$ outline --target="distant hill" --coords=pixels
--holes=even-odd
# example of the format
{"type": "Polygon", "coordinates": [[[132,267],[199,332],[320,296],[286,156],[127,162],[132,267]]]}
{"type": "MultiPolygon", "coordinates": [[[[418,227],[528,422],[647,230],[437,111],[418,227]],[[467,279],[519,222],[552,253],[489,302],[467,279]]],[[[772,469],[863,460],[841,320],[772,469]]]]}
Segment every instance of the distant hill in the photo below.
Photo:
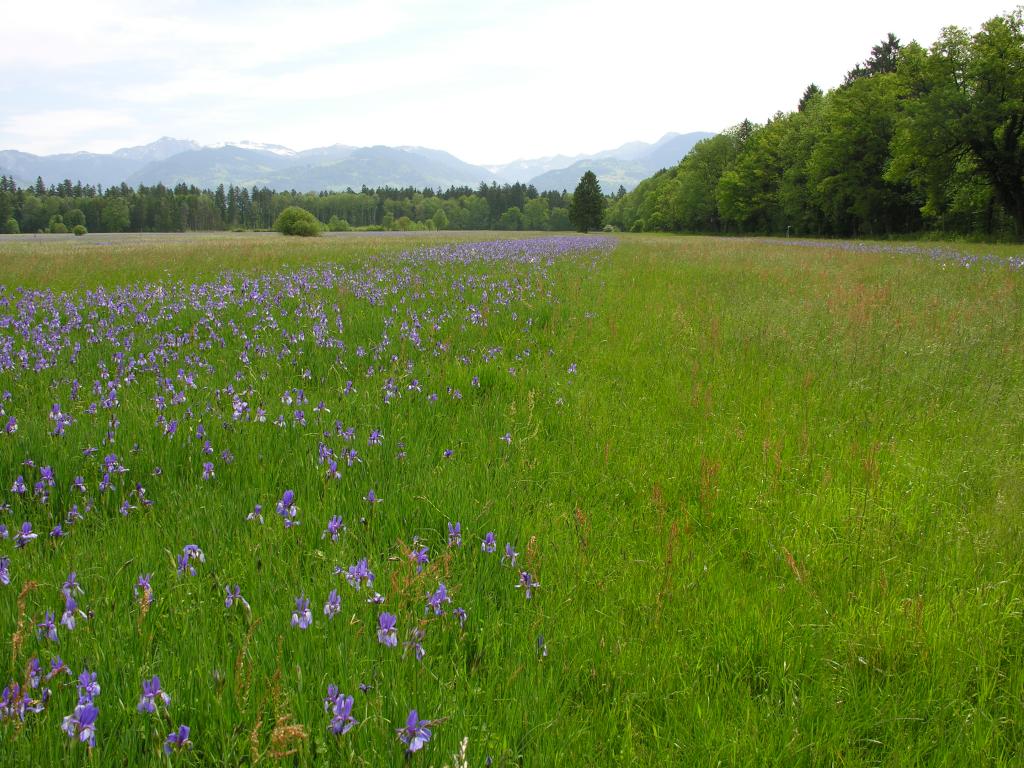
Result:
{"type": "Polygon", "coordinates": [[[125,182],[132,186],[183,183],[208,188],[229,184],[313,191],[382,186],[446,188],[452,186],[476,187],[481,183],[533,183],[541,190],[574,189],[584,171],[595,170],[605,192],[614,193],[620,184],[628,190],[657,170],[677,163],[696,142],[712,133],[669,134],[653,144],[637,141],[591,155],[555,156],[520,160],[496,166],[472,165],[445,151],[415,146],[385,146],[357,147],[341,144],[297,152],[283,146],[246,141],[205,147],[189,140],[164,137],[149,144],[119,149],[109,155],[83,152],[43,156],[11,150],[0,151],[0,168],[24,187],[33,184],[38,176],[48,185],[67,180],[110,186],[125,182]]]}
{"type": "Polygon", "coordinates": [[[642,142],[631,142],[612,150],[607,150],[577,161],[570,166],[543,173],[529,180],[541,191],[554,190],[573,190],[586,170],[592,170],[597,176],[603,192],[613,194],[621,184],[628,192],[636,187],[639,182],[663,168],[676,165],[697,142],[715,134],[704,132],[694,132],[685,134],[669,133],[653,144],[642,142]]]}

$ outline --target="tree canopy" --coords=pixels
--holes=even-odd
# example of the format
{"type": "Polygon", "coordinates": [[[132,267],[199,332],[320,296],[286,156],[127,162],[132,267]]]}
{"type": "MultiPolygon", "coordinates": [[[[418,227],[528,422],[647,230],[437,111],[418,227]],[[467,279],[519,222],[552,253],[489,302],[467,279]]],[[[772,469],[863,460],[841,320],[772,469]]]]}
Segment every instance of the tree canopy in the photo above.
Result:
{"type": "Polygon", "coordinates": [[[605,200],[596,176],[592,171],[588,170],[583,175],[573,194],[572,200],[569,207],[569,219],[578,231],[586,233],[590,230],[600,229],[603,223],[605,200]]]}

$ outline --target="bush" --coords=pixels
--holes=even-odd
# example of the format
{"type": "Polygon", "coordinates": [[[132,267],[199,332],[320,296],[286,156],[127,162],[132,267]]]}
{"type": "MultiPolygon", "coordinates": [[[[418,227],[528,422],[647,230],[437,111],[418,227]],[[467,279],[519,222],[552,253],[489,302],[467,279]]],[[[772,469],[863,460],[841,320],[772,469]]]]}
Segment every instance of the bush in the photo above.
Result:
{"type": "Polygon", "coordinates": [[[333,232],[346,232],[351,230],[351,227],[348,221],[335,215],[331,217],[328,223],[328,229],[333,232]]]}
{"type": "Polygon", "coordinates": [[[48,230],[50,234],[67,234],[68,230],[66,226],[63,222],[55,222],[50,225],[48,230]]]}
{"type": "Polygon", "coordinates": [[[643,219],[637,219],[630,228],[630,232],[641,233],[645,231],[645,225],[643,219]]]}
{"type": "Polygon", "coordinates": [[[18,224],[17,220],[12,217],[7,222],[4,230],[6,234],[20,234],[20,228],[18,224]]]}
{"type": "Polygon", "coordinates": [[[292,236],[318,236],[321,232],[321,225],[313,214],[297,206],[289,206],[283,210],[274,223],[274,229],[282,234],[292,236]]]}
{"type": "Polygon", "coordinates": [[[83,224],[78,224],[74,226],[73,231],[74,236],[82,236],[87,234],[87,229],[83,224]]]}

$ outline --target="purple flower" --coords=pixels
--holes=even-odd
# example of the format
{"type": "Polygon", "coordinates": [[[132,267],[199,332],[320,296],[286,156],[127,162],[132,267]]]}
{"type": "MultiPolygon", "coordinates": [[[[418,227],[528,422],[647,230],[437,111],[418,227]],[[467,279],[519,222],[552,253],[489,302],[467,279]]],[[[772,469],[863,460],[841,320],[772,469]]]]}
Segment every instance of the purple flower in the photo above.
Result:
{"type": "Polygon", "coordinates": [[[524,588],[526,599],[530,599],[532,596],[532,590],[540,587],[540,583],[534,580],[532,576],[526,571],[521,571],[519,582],[516,586],[516,588],[524,588]]]}
{"type": "Polygon", "coordinates": [[[417,661],[422,661],[425,655],[425,649],[423,648],[422,641],[425,636],[425,631],[418,627],[414,627],[410,633],[410,640],[404,643],[405,648],[413,651],[417,661]]]}
{"type": "Polygon", "coordinates": [[[60,623],[70,631],[75,628],[76,616],[83,618],[87,618],[85,613],[78,608],[76,600],[69,594],[66,595],[65,609],[62,615],[60,623]]]}
{"type": "Polygon", "coordinates": [[[202,479],[204,480],[208,480],[214,477],[215,474],[214,469],[214,465],[210,462],[204,462],[203,466],[202,479]]]}
{"type": "Polygon", "coordinates": [[[363,499],[372,505],[377,503],[381,503],[382,499],[378,498],[375,493],[373,489],[370,489],[367,494],[363,499]]]}
{"type": "Polygon", "coordinates": [[[276,511],[282,518],[285,528],[289,528],[301,523],[297,518],[298,508],[294,503],[295,494],[293,490],[287,489],[284,493],[281,499],[276,506],[276,511]]]}
{"type": "Polygon", "coordinates": [[[487,532],[482,542],[481,550],[488,553],[492,553],[496,552],[496,540],[494,532],[487,532]]]}
{"type": "Polygon", "coordinates": [[[236,601],[243,606],[247,612],[250,610],[250,606],[241,593],[239,585],[235,584],[233,588],[230,586],[225,586],[226,595],[225,600],[225,608],[231,608],[236,601]]]}
{"type": "Polygon", "coordinates": [[[44,620],[37,625],[37,637],[41,637],[45,635],[46,638],[52,642],[58,642],[58,635],[53,612],[47,611],[44,616],[44,620]]]}
{"type": "Polygon", "coordinates": [[[514,549],[510,543],[506,543],[503,557],[502,555],[501,561],[503,564],[507,562],[510,567],[514,567],[519,555],[514,549]]]}
{"type": "Polygon", "coordinates": [[[77,686],[80,702],[91,701],[100,694],[101,689],[97,681],[97,674],[84,669],[78,677],[77,686]]]}
{"type": "Polygon", "coordinates": [[[358,590],[365,586],[368,588],[373,585],[375,576],[373,572],[368,569],[367,559],[363,558],[355,565],[348,568],[346,575],[346,579],[350,586],[358,590]]]}
{"type": "Polygon", "coordinates": [[[418,549],[414,549],[409,552],[409,559],[413,562],[417,564],[417,573],[422,572],[424,566],[429,563],[429,559],[428,554],[429,548],[425,546],[418,549]]]}
{"type": "Polygon", "coordinates": [[[343,520],[340,516],[334,515],[327,524],[327,527],[322,534],[321,538],[324,539],[329,535],[333,541],[337,541],[341,532],[345,530],[343,520]]]}
{"type": "Polygon", "coordinates": [[[91,747],[95,747],[95,723],[99,713],[98,708],[93,705],[91,701],[80,701],[71,715],[66,716],[63,720],[61,728],[70,739],[78,738],[80,742],[87,743],[91,747]]]}
{"type": "Polygon", "coordinates": [[[135,597],[147,603],[152,601],[152,589],[150,583],[152,575],[150,572],[149,574],[141,574],[137,577],[137,581],[134,590],[135,597]]]}
{"type": "Polygon", "coordinates": [[[28,542],[38,537],[38,535],[32,531],[32,523],[27,521],[22,524],[20,531],[14,537],[15,548],[22,548],[26,546],[28,542]]]}
{"type": "Polygon", "coordinates": [[[332,590],[329,595],[327,601],[324,606],[323,611],[328,618],[332,618],[340,612],[341,608],[341,601],[336,589],[332,590]]]}
{"type": "Polygon", "coordinates": [[[196,572],[192,562],[194,560],[201,562],[205,562],[205,555],[201,549],[195,544],[187,544],[183,549],[183,553],[177,557],[177,570],[179,575],[183,575],[187,570],[191,576],[195,576],[196,572]]]}
{"type": "Polygon", "coordinates": [[[443,615],[443,604],[451,602],[444,583],[440,583],[436,591],[428,597],[427,604],[427,609],[433,609],[435,615],[443,615]]]}
{"type": "Polygon", "coordinates": [[[460,628],[464,627],[467,617],[465,609],[461,607],[456,607],[452,612],[454,616],[459,620],[460,628]]]}
{"type": "Polygon", "coordinates": [[[392,613],[384,612],[379,615],[379,625],[377,633],[378,642],[390,647],[397,647],[398,642],[396,628],[397,619],[392,613]]]}
{"type": "Polygon", "coordinates": [[[383,436],[380,431],[375,429],[371,433],[368,439],[368,445],[372,446],[377,445],[381,445],[383,442],[383,436]]]}
{"type": "Polygon", "coordinates": [[[508,445],[510,445],[512,441],[512,437],[510,432],[506,432],[500,439],[508,445]]]}
{"type": "Polygon", "coordinates": [[[264,518],[262,514],[262,507],[260,504],[256,504],[253,511],[249,513],[246,517],[246,521],[258,520],[261,525],[264,523],[264,518]]]}
{"type": "Polygon", "coordinates": [[[351,714],[354,698],[338,692],[337,687],[331,684],[328,690],[328,695],[325,701],[325,707],[331,715],[331,720],[328,728],[334,735],[343,735],[349,732],[358,722],[351,714]]]}
{"type": "Polygon", "coordinates": [[[162,690],[159,676],[155,676],[149,680],[143,680],[142,685],[142,693],[137,708],[138,712],[155,713],[158,700],[162,702],[165,707],[170,705],[170,697],[166,692],[162,690]]]}
{"type": "Polygon", "coordinates": [[[407,753],[413,753],[419,750],[431,740],[431,732],[429,728],[431,721],[427,720],[419,720],[417,710],[413,709],[409,712],[405,727],[397,729],[397,733],[401,742],[406,745],[407,753]]]}
{"type": "Polygon", "coordinates": [[[448,522],[448,545],[449,547],[462,545],[461,523],[457,521],[453,524],[452,522],[448,522]]]}
{"type": "Polygon", "coordinates": [[[303,596],[295,598],[296,607],[291,618],[291,626],[299,628],[303,630],[307,629],[312,623],[312,614],[309,605],[309,600],[303,596]]]}
{"type": "Polygon", "coordinates": [[[14,482],[11,489],[12,493],[21,494],[25,494],[27,491],[27,489],[23,476],[19,475],[14,482]]]}
{"type": "Polygon", "coordinates": [[[180,725],[177,731],[172,732],[166,737],[163,749],[164,753],[168,755],[186,748],[191,748],[192,744],[189,738],[190,734],[190,728],[186,725],[180,725]]]}
{"type": "Polygon", "coordinates": [[[10,562],[10,557],[0,557],[0,584],[6,585],[10,585],[10,574],[9,570],[10,562]]]}
{"type": "Polygon", "coordinates": [[[76,476],[72,485],[73,489],[77,490],[83,493],[87,492],[86,491],[86,487],[82,476],[76,476]]]}

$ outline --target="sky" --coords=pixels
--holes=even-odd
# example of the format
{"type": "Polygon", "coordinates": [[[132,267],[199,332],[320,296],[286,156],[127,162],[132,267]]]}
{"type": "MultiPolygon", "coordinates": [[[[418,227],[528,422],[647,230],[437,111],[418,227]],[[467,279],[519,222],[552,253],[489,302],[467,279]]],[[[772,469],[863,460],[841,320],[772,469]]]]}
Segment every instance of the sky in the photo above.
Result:
{"type": "Polygon", "coordinates": [[[296,150],[332,145],[417,145],[446,150],[470,163],[495,164],[522,158],[592,153],[635,140],[654,141],[667,132],[720,131],[747,118],[762,123],[776,112],[793,110],[809,82],[829,90],[888,33],[929,46],[949,24],[975,30],[988,18],[1013,10],[1012,0],[902,2],[862,0],[855,5],[819,2],[681,2],[670,0],[469,0],[456,2],[292,0],[288,2],[53,0],[40,6],[16,2],[4,10],[0,46],[0,148],[43,154],[77,151],[108,152],[170,136],[209,144],[245,140],[283,145],[296,150]]]}

